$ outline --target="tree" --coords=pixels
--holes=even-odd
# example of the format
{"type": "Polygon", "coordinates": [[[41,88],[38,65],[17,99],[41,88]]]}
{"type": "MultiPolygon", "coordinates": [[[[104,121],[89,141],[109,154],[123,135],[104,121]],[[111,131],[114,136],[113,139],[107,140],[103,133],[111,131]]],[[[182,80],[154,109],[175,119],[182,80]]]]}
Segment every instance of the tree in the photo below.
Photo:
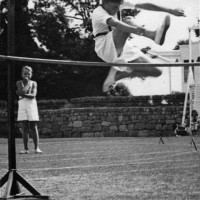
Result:
{"type": "MultiPolygon", "coordinates": [[[[48,53],[48,58],[65,59],[71,60],[96,61],[100,61],[95,52],[94,51],[94,42],[91,33],[83,37],[83,31],[82,25],[77,26],[75,21],[73,27],[70,25],[72,24],[70,18],[66,17],[66,9],[70,7],[63,1],[48,1],[43,0],[36,2],[35,7],[31,10],[32,18],[31,22],[32,32],[32,36],[38,39],[41,47],[45,47],[47,49],[46,56],[48,53]]],[[[53,96],[59,98],[67,98],[80,96],[102,95],[101,89],[103,81],[106,75],[108,69],[106,70],[102,68],[92,67],[81,67],[77,66],[73,67],[67,66],[67,68],[59,66],[46,66],[41,81],[48,80],[49,86],[54,89],[55,93],[50,96],[51,93],[46,93],[47,89],[41,90],[41,94],[47,94],[49,99],[53,96]],[[93,83],[92,85],[90,81],[87,81],[92,79],[93,83]],[[59,86],[62,85],[63,89],[59,86]]],[[[40,65],[37,65],[39,69],[40,65]]]]}
{"type": "MultiPolygon", "coordinates": [[[[30,10],[27,0],[20,0],[16,5],[16,55],[21,56],[41,58],[52,59],[91,61],[101,61],[97,56],[94,50],[94,41],[92,35],[91,14],[94,8],[99,5],[99,0],[33,0],[34,5],[30,10]],[[80,18],[82,20],[77,21],[68,16],[69,12],[73,12],[76,18],[80,18]]],[[[33,67],[34,77],[38,83],[39,88],[38,93],[39,98],[67,98],[85,96],[102,95],[102,84],[108,72],[109,68],[97,67],[64,66],[32,63],[17,63],[16,79],[20,79],[20,72],[22,65],[27,64],[31,65],[33,67]]],[[[4,53],[6,49],[6,37],[4,41],[5,48],[4,53]]],[[[8,0],[2,0],[6,3],[8,0]]],[[[128,11],[131,12],[137,14],[137,12],[128,11]]],[[[4,16],[6,19],[6,12],[4,16]]]]}
{"type": "MultiPolygon", "coordinates": [[[[16,3],[16,9],[15,28],[15,40],[16,38],[15,51],[17,56],[26,56],[31,57],[33,51],[36,51],[37,47],[30,33],[30,27],[28,26],[29,22],[29,11],[27,8],[27,0],[20,0],[20,1],[16,3]]],[[[0,54],[3,55],[7,55],[7,13],[7,0],[2,0],[0,3],[0,34],[0,54]]],[[[6,92],[5,88],[7,81],[6,82],[7,76],[6,71],[6,63],[0,63],[1,85],[4,88],[0,88],[1,94],[1,98],[6,98],[6,92]]],[[[16,73],[16,78],[17,80],[19,77],[20,73],[16,73]]],[[[16,72],[18,71],[18,68],[16,68],[16,72]]],[[[17,66],[21,65],[19,64],[19,62],[17,66]]]]}
{"type": "Polygon", "coordinates": [[[181,48],[178,46],[183,45],[188,45],[189,44],[189,40],[179,40],[177,44],[174,48],[174,50],[179,50],[181,48]]]}

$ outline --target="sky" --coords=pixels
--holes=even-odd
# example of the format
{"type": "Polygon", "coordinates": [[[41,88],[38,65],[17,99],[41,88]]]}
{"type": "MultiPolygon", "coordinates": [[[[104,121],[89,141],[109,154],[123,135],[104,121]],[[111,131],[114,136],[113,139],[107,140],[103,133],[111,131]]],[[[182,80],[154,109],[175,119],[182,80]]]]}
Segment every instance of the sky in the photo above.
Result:
{"type": "MultiPolygon", "coordinates": [[[[194,26],[192,25],[197,25],[197,18],[200,18],[200,0],[149,0],[148,2],[158,5],[170,8],[179,8],[184,10],[186,17],[178,17],[170,15],[171,20],[171,24],[166,36],[165,41],[163,45],[163,50],[173,50],[179,40],[187,40],[189,37],[189,33],[188,28],[194,26]]],[[[138,78],[128,79],[124,81],[131,91],[133,95],[139,96],[142,95],[154,95],[169,94],[169,68],[162,68],[162,72],[163,72],[161,76],[157,78],[153,78],[149,77],[144,80],[138,78]]],[[[166,13],[160,12],[156,12],[140,10],[142,11],[137,15],[135,19],[137,23],[144,24],[147,29],[154,30],[161,25],[166,13]]],[[[180,83],[176,82],[172,84],[172,91],[181,91],[181,87],[180,83]]],[[[192,37],[192,41],[198,40],[193,32],[192,37]]],[[[147,2],[147,0],[137,0],[138,3],[147,2]]]]}
{"type": "MultiPolygon", "coordinates": [[[[173,9],[174,8],[179,8],[184,10],[186,17],[178,17],[170,15],[171,20],[171,24],[166,36],[165,42],[163,45],[164,49],[169,50],[173,50],[179,40],[187,40],[189,37],[189,33],[188,28],[193,26],[197,24],[197,18],[200,18],[200,0],[132,0],[138,3],[143,3],[147,2],[166,7],[173,9]]],[[[133,93],[137,95],[150,95],[166,93],[170,90],[163,91],[169,83],[168,75],[168,71],[166,70],[161,77],[157,79],[153,78],[148,78],[147,80],[143,81],[140,79],[135,78],[135,79],[125,81],[129,86],[133,93]]],[[[160,26],[166,14],[167,13],[159,12],[146,11],[142,10],[136,17],[136,22],[143,25],[144,24],[147,29],[154,30],[160,26]]],[[[192,41],[198,40],[193,32],[192,37],[192,41]]],[[[69,15],[73,16],[73,13],[69,13],[69,15]]],[[[31,0],[29,1],[31,5],[31,0]]],[[[177,86],[178,88],[181,86],[177,86]]],[[[177,91],[179,90],[174,90],[177,91]]]]}
{"type": "MultiPolygon", "coordinates": [[[[170,8],[179,8],[184,10],[186,15],[186,17],[178,17],[171,15],[170,14],[171,20],[171,24],[166,36],[166,39],[164,45],[166,48],[173,49],[177,43],[177,41],[184,39],[184,40],[188,39],[189,35],[188,31],[188,27],[192,26],[197,23],[197,17],[200,18],[200,0],[149,0],[148,2],[158,5],[170,8]]],[[[136,17],[136,20],[140,23],[145,24],[145,27],[154,30],[161,24],[163,19],[166,14],[166,13],[147,11],[142,10],[140,14],[136,17]]],[[[146,0],[137,0],[138,3],[143,2],[147,2],[146,0]]],[[[192,38],[195,39],[195,37],[192,38]]]]}
{"type": "MultiPolygon", "coordinates": [[[[171,19],[171,24],[169,29],[167,33],[165,42],[163,46],[170,50],[174,48],[179,40],[184,40],[188,39],[188,27],[192,26],[192,25],[196,24],[197,20],[197,17],[200,18],[200,0],[132,0],[138,3],[142,3],[149,2],[158,5],[170,8],[180,8],[184,10],[185,10],[186,17],[176,17],[172,15],[170,15],[171,19]]],[[[145,27],[151,30],[155,30],[162,22],[166,13],[159,12],[145,11],[143,10],[137,15],[136,20],[137,22],[145,25],[145,27]]],[[[29,7],[33,6],[32,0],[29,0],[29,7]]],[[[74,15],[71,13],[69,13],[69,15],[74,15]]]]}

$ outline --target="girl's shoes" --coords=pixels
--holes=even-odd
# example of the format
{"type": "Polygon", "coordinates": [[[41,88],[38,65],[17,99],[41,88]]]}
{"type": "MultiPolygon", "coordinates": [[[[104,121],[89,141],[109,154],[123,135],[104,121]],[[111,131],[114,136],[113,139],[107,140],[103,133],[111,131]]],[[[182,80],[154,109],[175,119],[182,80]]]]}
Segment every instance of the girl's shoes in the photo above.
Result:
{"type": "MultiPolygon", "coordinates": [[[[44,152],[42,150],[38,148],[38,149],[32,151],[37,154],[42,154],[44,152]]],[[[27,150],[22,150],[24,151],[20,151],[19,154],[28,154],[30,152],[27,150]]]]}
{"type": "Polygon", "coordinates": [[[23,150],[18,153],[20,154],[28,154],[30,152],[27,150],[23,150]]]}
{"type": "Polygon", "coordinates": [[[32,150],[37,154],[42,154],[44,152],[40,149],[38,147],[36,150],[32,150]]]}

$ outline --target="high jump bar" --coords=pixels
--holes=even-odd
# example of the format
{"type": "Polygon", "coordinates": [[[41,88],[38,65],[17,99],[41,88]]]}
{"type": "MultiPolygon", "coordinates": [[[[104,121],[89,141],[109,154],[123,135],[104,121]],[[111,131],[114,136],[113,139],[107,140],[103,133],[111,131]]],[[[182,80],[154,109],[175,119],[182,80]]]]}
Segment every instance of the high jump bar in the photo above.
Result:
{"type": "Polygon", "coordinates": [[[10,56],[0,55],[0,61],[9,61],[28,62],[37,63],[56,64],[66,65],[85,66],[92,66],[107,67],[111,66],[128,67],[169,67],[176,67],[195,66],[199,66],[200,68],[200,62],[188,63],[176,63],[178,62],[172,63],[131,63],[116,63],[98,62],[79,61],[64,60],[46,59],[36,58],[20,57],[14,56],[10,56]]]}

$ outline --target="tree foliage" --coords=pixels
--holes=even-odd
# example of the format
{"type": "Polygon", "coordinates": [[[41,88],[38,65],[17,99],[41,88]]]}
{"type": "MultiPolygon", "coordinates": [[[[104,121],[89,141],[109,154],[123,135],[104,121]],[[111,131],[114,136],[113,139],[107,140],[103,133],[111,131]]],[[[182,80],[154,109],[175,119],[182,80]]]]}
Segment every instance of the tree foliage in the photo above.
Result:
{"type": "Polygon", "coordinates": [[[177,44],[174,48],[174,50],[179,50],[180,49],[180,45],[188,45],[189,44],[189,40],[179,40],[177,44]]]}
{"type": "MultiPolygon", "coordinates": [[[[15,23],[16,55],[20,56],[53,59],[91,61],[101,61],[94,51],[94,41],[92,35],[91,14],[94,8],[99,5],[99,0],[33,0],[33,6],[29,9],[27,0],[21,0],[16,2],[16,25],[15,23]],[[76,20],[69,16],[73,14],[76,18],[80,18],[82,20],[76,20]]],[[[89,96],[102,95],[102,84],[108,72],[109,68],[75,66],[65,66],[45,64],[27,63],[17,63],[16,74],[16,80],[20,79],[20,73],[22,65],[27,64],[33,67],[34,74],[33,79],[38,82],[38,94],[39,98],[47,99],[52,98],[67,98],[85,96],[89,96]]],[[[0,49],[0,54],[6,54],[7,27],[6,20],[1,20],[0,23],[4,30],[3,34],[0,35],[1,48],[0,49]]],[[[2,0],[0,9],[2,10],[7,7],[7,0],[2,0]]],[[[7,13],[1,12],[1,19],[6,19],[7,13]]],[[[126,11],[135,16],[139,11],[126,11]]]]}

